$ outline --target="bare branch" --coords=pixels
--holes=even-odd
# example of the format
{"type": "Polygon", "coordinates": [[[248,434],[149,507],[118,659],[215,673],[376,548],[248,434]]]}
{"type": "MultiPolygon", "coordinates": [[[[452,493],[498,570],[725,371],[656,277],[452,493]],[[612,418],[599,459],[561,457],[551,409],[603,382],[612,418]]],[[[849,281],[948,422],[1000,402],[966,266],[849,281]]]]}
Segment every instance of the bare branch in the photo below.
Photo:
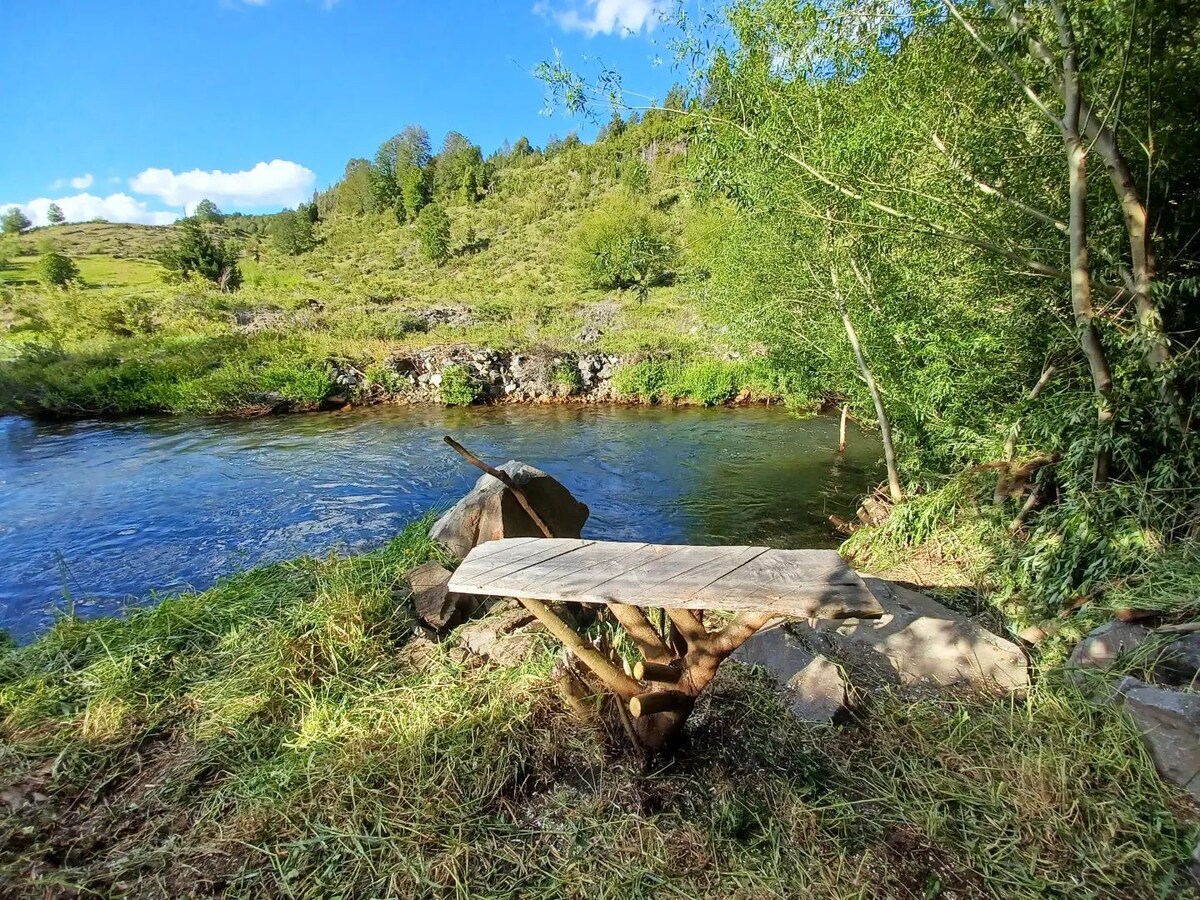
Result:
{"type": "Polygon", "coordinates": [[[954,157],[938,134],[933,133],[930,138],[935,147],[946,156],[951,165],[962,175],[965,180],[972,184],[984,194],[998,199],[1042,222],[1048,224],[1065,233],[1068,229],[1067,223],[1002,192],[970,172],[963,162],[954,157]]]}

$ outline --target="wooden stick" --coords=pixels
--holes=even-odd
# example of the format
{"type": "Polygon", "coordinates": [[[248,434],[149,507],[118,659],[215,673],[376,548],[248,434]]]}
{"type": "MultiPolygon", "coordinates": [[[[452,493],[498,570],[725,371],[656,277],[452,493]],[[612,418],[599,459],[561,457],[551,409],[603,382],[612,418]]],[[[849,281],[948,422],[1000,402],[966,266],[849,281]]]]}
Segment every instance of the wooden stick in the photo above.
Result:
{"type": "Polygon", "coordinates": [[[524,606],[569,650],[594,673],[607,689],[625,698],[638,694],[642,689],[641,685],[614,665],[600,652],[569,626],[542,601],[531,599],[519,599],[520,603],[524,606]]]}
{"type": "Polygon", "coordinates": [[[687,710],[693,704],[693,698],[680,691],[656,691],[640,694],[629,699],[629,711],[634,718],[641,718],[645,716],[665,712],[687,710]]]}
{"type": "Polygon", "coordinates": [[[640,681],[648,681],[662,683],[677,683],[680,678],[680,671],[676,666],[643,660],[635,663],[633,669],[633,677],[640,681]]]}
{"type": "Polygon", "coordinates": [[[838,454],[844,454],[846,447],[846,442],[847,422],[849,411],[849,404],[845,403],[842,408],[840,421],[839,442],[838,454]]]}
{"type": "Polygon", "coordinates": [[[500,481],[511,490],[520,504],[533,521],[547,538],[553,538],[554,534],[529,501],[523,490],[518,486],[508,474],[485,463],[448,435],[443,440],[470,463],[500,481]]]}

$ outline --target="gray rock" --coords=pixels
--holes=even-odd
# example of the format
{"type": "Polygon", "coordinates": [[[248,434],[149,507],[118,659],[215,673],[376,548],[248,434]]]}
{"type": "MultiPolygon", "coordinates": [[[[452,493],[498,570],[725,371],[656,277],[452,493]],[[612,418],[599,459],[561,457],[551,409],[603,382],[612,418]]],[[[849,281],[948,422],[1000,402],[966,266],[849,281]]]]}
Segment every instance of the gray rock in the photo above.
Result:
{"type": "Polygon", "coordinates": [[[1154,664],[1154,679],[1170,685],[1192,688],[1200,688],[1200,633],[1193,633],[1173,641],[1164,648],[1154,664]]]}
{"type": "Polygon", "coordinates": [[[1141,734],[1159,773],[1163,778],[1185,788],[1196,800],[1200,802],[1200,694],[1173,690],[1152,686],[1128,676],[1120,683],[1117,696],[1141,734]]]}
{"type": "Polygon", "coordinates": [[[413,569],[409,574],[408,579],[418,617],[435,629],[440,630],[453,627],[466,619],[476,607],[476,597],[450,592],[446,588],[452,573],[435,562],[427,562],[413,569]]]}
{"type": "MultiPolygon", "coordinates": [[[[464,558],[474,546],[492,540],[516,537],[543,537],[541,531],[521,506],[513,493],[498,479],[485,474],[476,483],[472,490],[435,523],[430,533],[431,537],[445,546],[456,556],[464,558]]],[[[555,537],[578,538],[589,514],[588,507],[574,498],[562,484],[541,470],[516,461],[510,461],[500,467],[523,490],[532,506],[546,523],[555,537]]]]}
{"type": "Polygon", "coordinates": [[[1074,648],[1065,666],[1072,680],[1083,681],[1084,670],[1106,670],[1112,668],[1122,656],[1130,653],[1145,643],[1151,634],[1150,629],[1139,624],[1123,622],[1114,620],[1098,627],[1085,636],[1074,648]]]}
{"type": "Polygon", "coordinates": [[[813,652],[808,648],[781,623],[759,631],[734,652],[732,658],[744,664],[762,666],[787,688],[791,701],[790,710],[799,720],[817,723],[832,722],[843,717],[847,707],[847,687],[840,668],[825,656],[813,652]]]}
{"type": "Polygon", "coordinates": [[[526,610],[520,606],[495,613],[461,628],[458,633],[459,642],[464,649],[501,667],[514,667],[528,660],[542,645],[542,635],[546,629],[526,610]]]}
{"type": "Polygon", "coordinates": [[[1000,638],[965,616],[951,610],[927,596],[875,578],[865,577],[864,581],[886,612],[880,619],[829,621],[814,626],[796,622],[792,627],[808,645],[837,659],[848,667],[852,675],[879,676],[902,685],[929,683],[940,686],[963,685],[987,689],[1023,691],[1030,685],[1027,659],[1016,643],[1000,638]]]}

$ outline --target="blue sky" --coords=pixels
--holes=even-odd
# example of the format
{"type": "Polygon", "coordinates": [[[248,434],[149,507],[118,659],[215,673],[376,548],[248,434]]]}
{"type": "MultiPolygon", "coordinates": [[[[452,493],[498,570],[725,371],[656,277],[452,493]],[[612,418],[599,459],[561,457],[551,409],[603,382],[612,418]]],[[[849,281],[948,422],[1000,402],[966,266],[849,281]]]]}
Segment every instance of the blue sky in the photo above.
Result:
{"type": "Polygon", "coordinates": [[[8,138],[0,144],[0,209],[19,204],[41,225],[50,200],[58,202],[71,220],[170,221],[206,196],[226,210],[269,211],[293,205],[338,179],[348,158],[372,155],[378,144],[412,121],[426,126],[436,148],[447,131],[460,130],[488,151],[525,133],[538,146],[553,132],[561,136],[574,127],[587,139],[595,125],[543,114],[543,86],[529,73],[535,64],[559,51],[571,65],[598,58],[625,73],[628,89],[661,100],[673,78],[655,12],[665,0],[142,0],[0,0],[0,54],[10,75],[0,83],[0,104],[8,138]]]}

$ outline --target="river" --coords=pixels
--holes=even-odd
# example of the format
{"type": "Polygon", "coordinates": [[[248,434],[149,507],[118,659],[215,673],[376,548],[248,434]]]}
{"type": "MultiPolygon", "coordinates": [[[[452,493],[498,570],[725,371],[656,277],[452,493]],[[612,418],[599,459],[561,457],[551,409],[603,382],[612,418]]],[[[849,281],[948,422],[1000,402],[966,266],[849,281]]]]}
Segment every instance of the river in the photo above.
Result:
{"type": "Polygon", "coordinates": [[[491,463],[519,458],[552,473],[592,509],[584,536],[607,539],[824,548],[837,543],[826,516],[852,514],[856,499],[881,478],[879,442],[852,426],[846,456],[836,455],[838,420],[826,417],[799,419],[778,409],[687,409],[578,406],[513,406],[461,409],[421,406],[235,420],[140,419],[47,424],[18,417],[0,417],[0,625],[18,640],[28,640],[68,607],[88,617],[155,602],[155,595],[208,587],[221,575],[285,557],[378,547],[425,510],[451,505],[480,475],[440,441],[448,432],[491,463]]]}

